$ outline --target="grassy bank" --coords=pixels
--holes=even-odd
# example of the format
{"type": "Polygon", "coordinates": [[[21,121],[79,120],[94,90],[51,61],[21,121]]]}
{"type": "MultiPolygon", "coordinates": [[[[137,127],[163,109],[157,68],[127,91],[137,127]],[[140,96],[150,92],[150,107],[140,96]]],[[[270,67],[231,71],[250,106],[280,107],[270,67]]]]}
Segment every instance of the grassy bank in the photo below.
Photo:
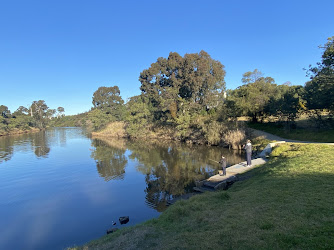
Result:
{"type": "Polygon", "coordinates": [[[124,138],[128,137],[128,134],[126,132],[126,124],[123,122],[112,122],[114,123],[109,123],[105,128],[101,130],[96,132],[92,132],[92,136],[103,137],[111,137],[120,138],[124,138]]]}
{"type": "Polygon", "coordinates": [[[299,128],[287,130],[283,127],[276,123],[249,123],[248,126],[252,128],[260,130],[279,136],[283,138],[303,141],[320,142],[334,142],[334,129],[326,129],[320,130],[304,128],[299,128]]]}
{"type": "Polygon", "coordinates": [[[334,245],[334,163],[333,146],[321,145],[284,144],[273,151],[273,156],[267,164],[261,166],[246,174],[246,180],[235,183],[229,190],[203,194],[195,196],[187,201],[181,201],[170,207],[158,218],[137,226],[120,230],[76,249],[197,249],[292,249],[331,249],[334,245]]]}

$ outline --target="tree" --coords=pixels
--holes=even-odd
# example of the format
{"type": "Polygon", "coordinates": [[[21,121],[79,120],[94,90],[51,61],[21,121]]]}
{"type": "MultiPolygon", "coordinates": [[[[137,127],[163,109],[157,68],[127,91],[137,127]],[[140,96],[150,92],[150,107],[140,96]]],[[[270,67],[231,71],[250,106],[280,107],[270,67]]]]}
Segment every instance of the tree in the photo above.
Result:
{"type": "Polygon", "coordinates": [[[305,87],[307,95],[308,107],[311,109],[329,109],[334,110],[334,36],[328,39],[328,42],[323,46],[318,46],[325,51],[322,56],[322,60],[319,64],[318,62],[316,67],[310,67],[307,73],[311,80],[306,83],[305,87]]]}
{"type": "Polygon", "coordinates": [[[147,69],[141,72],[139,79],[141,83],[141,91],[148,99],[154,109],[155,116],[155,120],[166,121],[170,120],[175,121],[179,115],[187,111],[191,111],[191,113],[198,113],[202,110],[207,110],[217,107],[222,99],[223,92],[225,88],[224,78],[225,74],[224,66],[218,61],[212,59],[208,53],[201,51],[200,53],[186,54],[183,58],[177,53],[171,52],[167,59],[161,57],[147,69]]]}
{"type": "Polygon", "coordinates": [[[43,128],[46,126],[46,122],[45,118],[47,117],[47,113],[48,107],[43,99],[38,101],[34,101],[30,107],[30,114],[34,119],[35,123],[38,128],[43,128]]]}
{"type": "Polygon", "coordinates": [[[92,124],[94,130],[98,130],[103,128],[109,123],[115,121],[113,118],[113,116],[107,114],[100,109],[94,109],[88,113],[88,117],[92,124]]]}
{"type": "Polygon", "coordinates": [[[105,113],[109,115],[109,114],[115,117],[116,120],[121,120],[123,115],[123,106],[124,102],[121,96],[120,95],[120,91],[117,85],[112,87],[100,87],[94,92],[93,97],[93,101],[92,101],[94,108],[99,109],[105,113]]]}
{"type": "Polygon", "coordinates": [[[29,114],[29,110],[25,107],[24,106],[20,106],[12,115],[13,115],[13,117],[23,116],[27,116],[29,114]]]}
{"type": "Polygon", "coordinates": [[[5,118],[9,118],[11,113],[7,106],[3,105],[1,105],[0,108],[0,116],[1,116],[5,118]]]}
{"type": "Polygon", "coordinates": [[[62,107],[58,107],[57,110],[58,114],[57,115],[58,118],[64,116],[65,109],[62,107]]]}
{"type": "Polygon", "coordinates": [[[273,95],[265,108],[265,112],[271,115],[277,116],[280,121],[294,122],[295,119],[301,112],[306,110],[306,102],[304,99],[305,93],[305,89],[301,86],[291,86],[287,84],[277,86],[278,93],[274,96],[273,95]]]}
{"type": "Polygon", "coordinates": [[[152,122],[150,108],[148,103],[145,100],[144,96],[138,95],[140,96],[135,96],[130,98],[130,99],[126,104],[126,108],[127,112],[126,119],[129,123],[127,127],[127,133],[132,137],[144,137],[147,135],[147,131],[149,126],[149,122],[152,122]]]}
{"type": "Polygon", "coordinates": [[[252,72],[247,72],[243,75],[242,82],[247,83],[234,90],[228,92],[227,101],[227,105],[229,109],[233,109],[235,111],[229,113],[234,113],[234,116],[251,116],[254,122],[258,121],[258,118],[264,115],[264,109],[267,104],[271,98],[277,94],[277,86],[273,78],[269,77],[263,77],[262,73],[256,69],[252,72]]]}
{"type": "Polygon", "coordinates": [[[243,74],[242,82],[245,84],[253,83],[256,82],[263,77],[263,73],[261,72],[257,69],[256,69],[252,72],[250,72],[250,71],[243,74]]]}
{"type": "Polygon", "coordinates": [[[56,109],[48,109],[46,112],[46,117],[51,120],[56,113],[56,109]]]}

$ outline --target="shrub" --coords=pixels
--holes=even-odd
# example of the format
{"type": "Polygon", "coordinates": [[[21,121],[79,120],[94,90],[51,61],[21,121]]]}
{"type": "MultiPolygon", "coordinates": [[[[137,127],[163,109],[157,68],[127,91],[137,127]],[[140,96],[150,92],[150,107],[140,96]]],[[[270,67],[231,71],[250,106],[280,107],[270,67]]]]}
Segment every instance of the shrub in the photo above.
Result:
{"type": "Polygon", "coordinates": [[[241,149],[242,144],[245,140],[246,137],[245,132],[245,131],[240,129],[235,129],[237,130],[228,130],[228,131],[224,133],[223,137],[224,141],[229,147],[229,148],[236,149],[241,149]]]}
{"type": "Polygon", "coordinates": [[[223,133],[226,128],[225,125],[216,121],[214,121],[212,122],[204,125],[202,129],[204,133],[205,137],[206,140],[209,145],[219,145],[222,141],[222,137],[223,133]]]}

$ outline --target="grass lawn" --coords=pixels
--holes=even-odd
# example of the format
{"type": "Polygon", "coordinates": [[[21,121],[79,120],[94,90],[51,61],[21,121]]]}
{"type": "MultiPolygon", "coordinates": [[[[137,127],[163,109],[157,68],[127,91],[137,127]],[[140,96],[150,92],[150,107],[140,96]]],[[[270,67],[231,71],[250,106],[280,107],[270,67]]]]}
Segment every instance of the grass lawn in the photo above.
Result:
{"type": "Polygon", "coordinates": [[[274,149],[271,159],[267,164],[260,166],[245,174],[251,178],[234,183],[229,190],[197,195],[186,201],[180,201],[168,208],[160,217],[134,227],[126,228],[91,242],[76,249],[334,249],[334,147],[329,145],[311,144],[284,144],[274,149]]]}
{"type": "Polygon", "coordinates": [[[334,142],[334,129],[315,130],[313,129],[303,128],[291,129],[290,131],[286,130],[283,128],[278,126],[278,124],[274,123],[248,123],[248,126],[252,128],[264,131],[287,139],[291,139],[303,141],[320,142],[334,142]]]}

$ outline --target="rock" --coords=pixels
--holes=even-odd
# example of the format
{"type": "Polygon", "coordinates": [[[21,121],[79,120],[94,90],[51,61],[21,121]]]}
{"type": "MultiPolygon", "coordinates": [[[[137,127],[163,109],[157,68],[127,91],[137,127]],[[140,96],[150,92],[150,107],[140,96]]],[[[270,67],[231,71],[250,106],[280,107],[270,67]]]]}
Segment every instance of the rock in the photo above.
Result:
{"type": "Polygon", "coordinates": [[[107,230],[107,234],[109,234],[117,231],[119,229],[117,228],[112,228],[107,230]]]}
{"type": "Polygon", "coordinates": [[[129,222],[129,216],[122,216],[124,217],[120,217],[119,220],[120,224],[125,224],[129,222]]]}

